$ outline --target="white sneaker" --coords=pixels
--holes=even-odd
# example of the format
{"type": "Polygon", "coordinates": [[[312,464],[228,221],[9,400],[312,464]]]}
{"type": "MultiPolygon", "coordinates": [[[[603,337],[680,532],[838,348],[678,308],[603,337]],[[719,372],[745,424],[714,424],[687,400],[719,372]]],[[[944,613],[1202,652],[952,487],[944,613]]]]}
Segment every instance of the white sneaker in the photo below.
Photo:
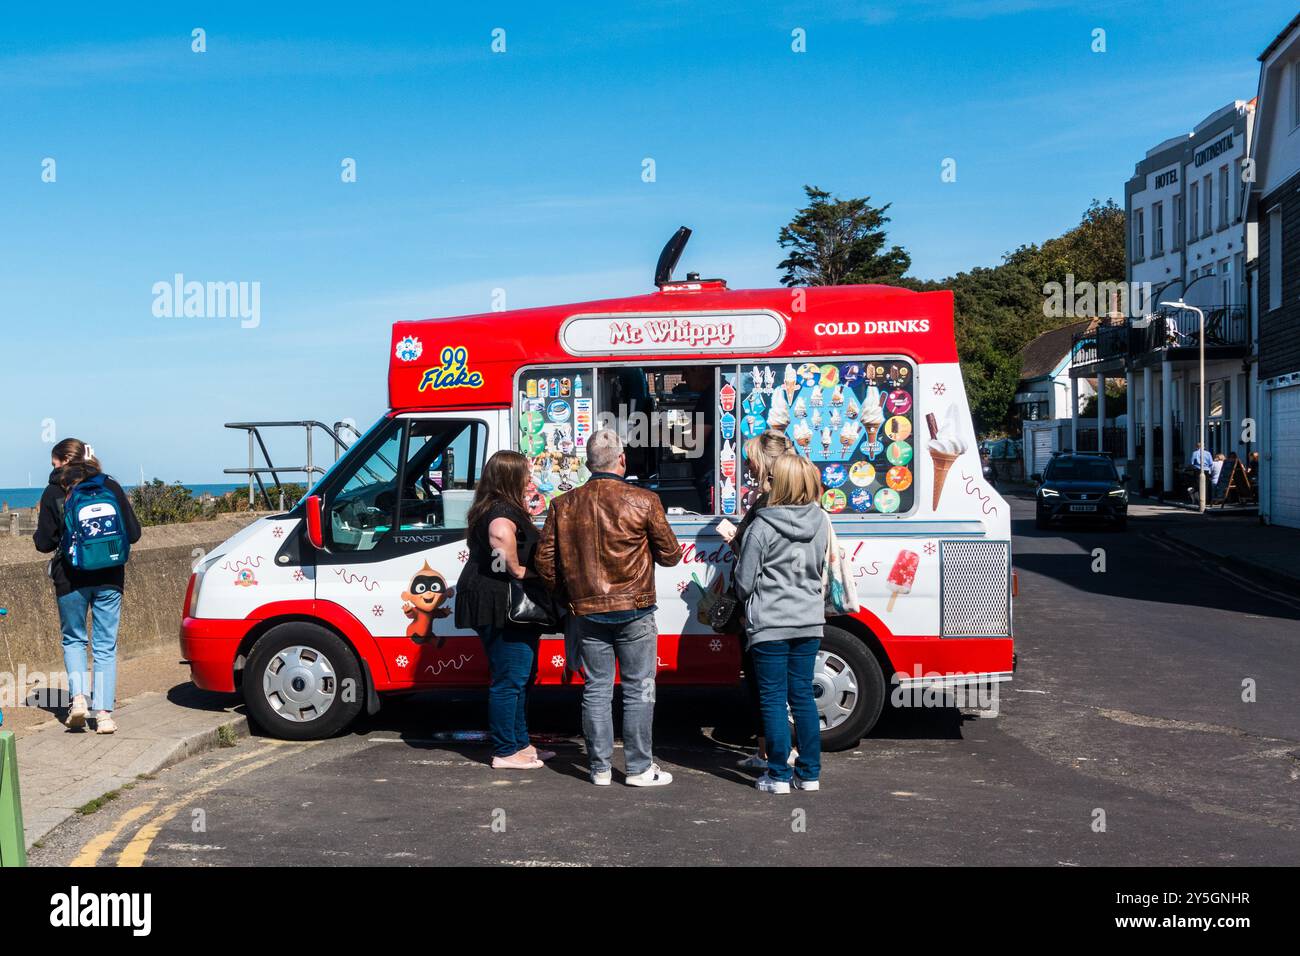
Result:
{"type": "Polygon", "coordinates": [[[793,776],[791,783],[794,789],[811,792],[820,790],[820,784],[818,780],[802,780],[797,774],[793,776]]]}
{"type": "Polygon", "coordinates": [[[737,763],[738,768],[746,770],[766,770],[768,766],[768,760],[756,753],[744,758],[737,763]]]}
{"type": "Polygon", "coordinates": [[[646,770],[639,774],[626,776],[625,781],[628,786],[647,787],[664,786],[670,784],[673,778],[671,774],[661,769],[658,764],[653,764],[646,770]]]}
{"type": "Polygon", "coordinates": [[[96,718],[96,734],[103,735],[109,735],[115,733],[117,726],[113,720],[110,713],[106,711],[100,711],[96,718]]]}
{"type": "Polygon", "coordinates": [[[771,777],[769,773],[765,773],[756,780],[755,785],[758,790],[765,793],[776,794],[789,794],[791,791],[791,786],[789,782],[777,780],[771,777]]]}
{"type": "Polygon", "coordinates": [[[612,782],[612,771],[608,769],[601,771],[591,771],[591,780],[594,785],[601,786],[609,786],[612,782]]]}
{"type": "Polygon", "coordinates": [[[792,748],[786,764],[792,767],[796,764],[799,754],[797,748],[792,748]]]}
{"type": "Polygon", "coordinates": [[[77,695],[72,700],[65,722],[66,726],[71,729],[80,729],[85,726],[89,713],[87,702],[84,695],[77,695]]]}

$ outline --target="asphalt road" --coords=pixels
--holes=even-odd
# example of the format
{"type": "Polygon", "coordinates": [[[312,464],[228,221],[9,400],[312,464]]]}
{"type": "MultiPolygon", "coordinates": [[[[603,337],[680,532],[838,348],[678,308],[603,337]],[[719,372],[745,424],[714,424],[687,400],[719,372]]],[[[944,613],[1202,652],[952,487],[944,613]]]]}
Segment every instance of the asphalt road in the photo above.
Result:
{"type": "Polygon", "coordinates": [[[1134,517],[1127,533],[1080,529],[1035,532],[1029,503],[1015,500],[1019,671],[993,720],[952,709],[891,712],[857,750],[825,756],[822,792],[776,797],[758,794],[734,764],[747,745],[736,728],[743,705],[739,693],[660,692],[655,757],[678,777],[669,788],[591,787],[577,737],[577,699],[561,689],[536,696],[531,724],[559,753],[545,771],[496,773],[485,764],[482,697],[437,695],[395,701],[349,736],[307,745],[254,738],[186,762],[138,785],[98,812],[63,826],[30,855],[32,864],[145,865],[515,864],[526,865],[643,864],[1294,864],[1300,860],[1300,701],[1300,601],[1246,589],[1216,568],[1157,543],[1158,519],[1134,517]],[[1243,681],[1254,681],[1255,701],[1243,701],[1243,681]]]}

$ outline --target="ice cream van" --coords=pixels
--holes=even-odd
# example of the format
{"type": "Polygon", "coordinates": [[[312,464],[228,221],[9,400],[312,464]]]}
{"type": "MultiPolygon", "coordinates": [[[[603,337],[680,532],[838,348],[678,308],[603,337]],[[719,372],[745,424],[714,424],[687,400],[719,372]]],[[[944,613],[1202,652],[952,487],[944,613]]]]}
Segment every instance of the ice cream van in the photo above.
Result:
{"type": "MultiPolygon", "coordinates": [[[[388,693],[486,686],[489,666],[477,636],[454,625],[455,585],[466,557],[466,515],[485,460],[498,449],[517,449],[533,462],[528,506],[541,524],[550,502],[586,481],[585,443],[595,429],[609,424],[625,435],[629,479],[659,495],[684,552],[681,564],[658,572],[658,679],[661,684],[727,687],[741,680],[741,637],[715,633],[696,616],[703,592],[726,586],[734,560],[717,527],[742,515],[757,493],[744,442],[768,427],[783,429],[822,473],[822,502],[851,565],[861,611],[828,620],[817,664],[815,690],[826,748],[850,747],[872,728],[891,695],[998,685],[1013,676],[1010,507],[983,477],[955,343],[952,295],[877,285],[733,290],[723,280],[670,277],[675,256],[665,251],[652,293],[599,301],[395,323],[389,341],[389,409],[291,511],[256,521],[212,552],[192,576],[185,599],[180,645],[199,688],[241,693],[260,727],[284,739],[314,739],[337,733],[388,693]]],[[[537,682],[556,685],[573,680],[560,634],[541,639],[537,682]]]]}

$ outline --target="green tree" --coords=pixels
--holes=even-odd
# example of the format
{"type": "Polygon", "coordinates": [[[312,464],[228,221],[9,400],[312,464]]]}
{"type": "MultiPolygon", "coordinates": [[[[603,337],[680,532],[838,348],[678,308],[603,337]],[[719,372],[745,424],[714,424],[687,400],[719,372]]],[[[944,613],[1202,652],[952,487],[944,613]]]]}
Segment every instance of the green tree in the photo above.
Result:
{"type": "Polygon", "coordinates": [[[911,258],[901,246],[887,246],[885,226],[890,220],[885,214],[891,204],[878,207],[870,205],[870,197],[842,200],[819,188],[805,185],[808,205],[797,213],[790,223],[780,229],[778,244],[789,252],[779,266],[784,272],[781,280],[786,286],[876,283],[897,283],[911,266],[911,258]]]}

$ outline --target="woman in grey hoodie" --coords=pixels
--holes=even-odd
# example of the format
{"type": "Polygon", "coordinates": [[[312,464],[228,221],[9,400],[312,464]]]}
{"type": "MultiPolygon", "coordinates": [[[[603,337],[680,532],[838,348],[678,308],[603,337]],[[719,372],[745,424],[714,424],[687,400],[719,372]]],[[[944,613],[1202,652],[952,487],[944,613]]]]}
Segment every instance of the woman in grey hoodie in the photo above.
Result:
{"type": "Polygon", "coordinates": [[[792,453],[779,457],[773,465],[769,498],[744,535],[734,577],[735,588],[745,607],[747,645],[754,662],[768,755],[768,770],[755,782],[758,790],[785,795],[794,789],[819,790],[820,758],[820,721],[812,693],[813,671],[825,623],[822,575],[826,565],[829,530],[828,520],[818,503],[821,492],[820,474],[814,464],[792,453]],[[793,773],[788,765],[791,737],[787,713],[793,716],[800,749],[793,773]]]}

